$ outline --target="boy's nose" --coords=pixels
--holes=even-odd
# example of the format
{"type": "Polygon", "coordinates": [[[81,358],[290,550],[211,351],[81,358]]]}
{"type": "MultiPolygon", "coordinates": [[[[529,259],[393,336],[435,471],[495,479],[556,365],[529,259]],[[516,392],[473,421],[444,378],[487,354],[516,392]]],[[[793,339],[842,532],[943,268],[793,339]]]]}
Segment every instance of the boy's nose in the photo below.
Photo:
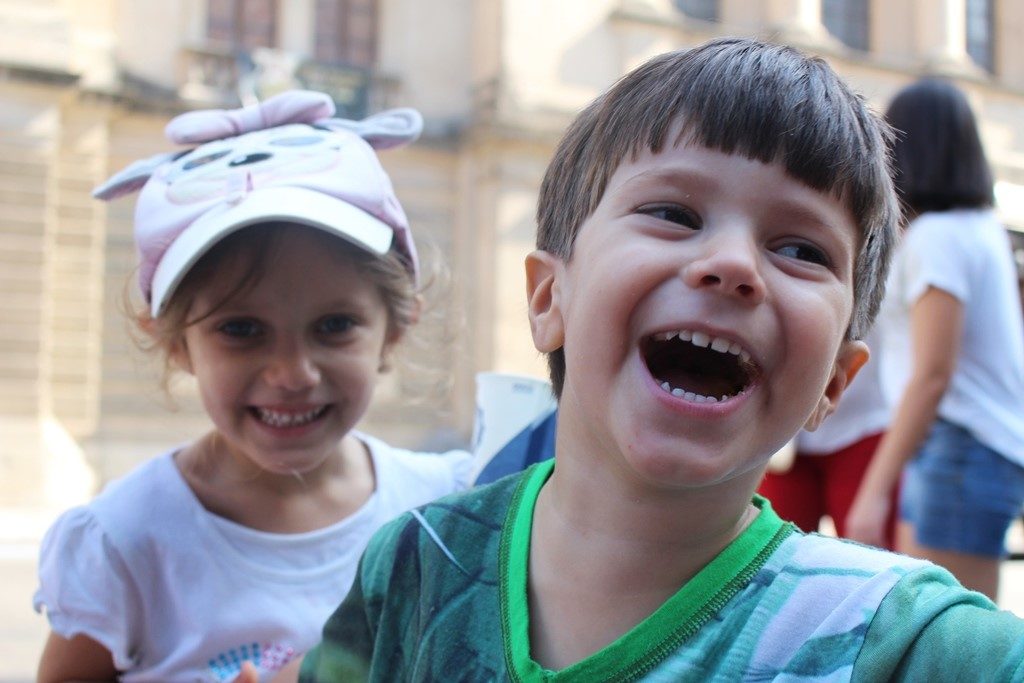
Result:
{"type": "Polygon", "coordinates": [[[765,284],[760,271],[758,248],[750,239],[741,237],[729,237],[718,239],[710,239],[700,255],[685,266],[683,272],[683,278],[687,285],[696,289],[713,288],[722,294],[738,298],[747,303],[754,304],[763,301],[765,294],[765,284]]]}
{"type": "Polygon", "coordinates": [[[320,381],[320,372],[318,367],[308,350],[300,346],[284,349],[277,349],[266,365],[264,373],[267,382],[272,385],[289,391],[296,392],[311,388],[320,381]]]}

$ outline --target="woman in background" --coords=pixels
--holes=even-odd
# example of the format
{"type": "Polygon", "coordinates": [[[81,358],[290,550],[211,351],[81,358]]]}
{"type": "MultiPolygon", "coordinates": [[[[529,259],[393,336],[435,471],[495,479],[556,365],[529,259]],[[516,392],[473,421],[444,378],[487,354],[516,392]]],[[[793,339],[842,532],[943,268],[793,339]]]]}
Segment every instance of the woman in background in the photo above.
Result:
{"type": "Polygon", "coordinates": [[[964,585],[996,599],[1006,531],[1024,503],[1024,333],[1014,261],[1006,232],[993,213],[993,181],[971,109],[963,93],[947,81],[928,77],[905,88],[893,99],[886,116],[897,132],[893,148],[894,177],[904,205],[906,226],[901,246],[896,254],[881,315],[883,389],[893,405],[892,421],[865,476],[846,524],[851,538],[881,545],[892,492],[902,477],[896,550],[934,561],[950,570],[964,585]]]}

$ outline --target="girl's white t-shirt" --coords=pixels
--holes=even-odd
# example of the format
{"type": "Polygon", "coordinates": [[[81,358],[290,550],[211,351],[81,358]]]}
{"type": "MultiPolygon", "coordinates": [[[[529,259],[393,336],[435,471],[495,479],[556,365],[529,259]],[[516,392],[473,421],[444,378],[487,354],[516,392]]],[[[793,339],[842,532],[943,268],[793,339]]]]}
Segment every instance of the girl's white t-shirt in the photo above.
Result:
{"type": "Polygon", "coordinates": [[[246,659],[257,665],[262,681],[318,642],[323,624],[350,589],[359,559],[371,535],[386,522],[405,511],[468,486],[473,464],[468,452],[421,453],[395,448],[367,435],[358,434],[369,448],[377,478],[377,489],[357,512],[332,526],[299,535],[259,532],[213,515],[202,506],[177,469],[172,451],[145,463],[112,484],[91,503],[65,512],[43,538],[39,571],[40,587],[34,597],[36,611],[45,609],[53,631],[66,638],[85,633],[111,651],[124,682],[232,681],[246,659]]]}
{"type": "Polygon", "coordinates": [[[896,252],[881,313],[882,338],[882,385],[886,398],[894,408],[908,383],[912,367],[911,308],[931,286],[953,295],[963,306],[964,320],[956,364],[950,384],[938,407],[938,416],[967,429],[979,441],[1013,462],[1024,465],[1024,326],[1012,253],[1007,233],[991,210],[959,210],[921,215],[910,224],[896,252]]]}

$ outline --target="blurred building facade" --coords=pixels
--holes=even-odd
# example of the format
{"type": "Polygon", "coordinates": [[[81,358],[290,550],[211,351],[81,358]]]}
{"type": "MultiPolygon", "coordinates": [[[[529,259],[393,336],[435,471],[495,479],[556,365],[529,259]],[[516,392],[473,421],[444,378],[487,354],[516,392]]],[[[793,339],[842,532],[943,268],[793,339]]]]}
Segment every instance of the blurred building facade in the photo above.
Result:
{"type": "Polygon", "coordinates": [[[70,505],[158,450],[196,437],[207,424],[187,379],[178,382],[171,411],[159,384],[160,364],[134,348],[121,311],[134,266],[131,238],[132,198],[105,205],[90,198],[91,188],[133,160],[171,148],[161,132],[170,115],[195,108],[238,106],[292,86],[329,91],[345,115],[356,117],[390,106],[416,106],[427,120],[423,138],[412,147],[382,154],[420,242],[428,243],[451,271],[450,287],[440,277],[433,293],[435,315],[406,353],[409,362],[387,376],[364,428],[398,444],[417,446],[468,439],[473,415],[474,373],[483,369],[543,375],[544,365],[529,342],[521,259],[532,247],[534,202],[542,173],[563,128],[580,108],[619,76],[652,55],[725,35],[750,35],[793,44],[826,58],[881,110],[898,87],[927,72],[949,75],[966,90],[981,119],[985,142],[997,175],[1000,208],[1008,225],[1024,230],[1024,40],[1024,3],[1014,0],[401,0],[0,0],[0,465],[0,505],[70,505]]]}

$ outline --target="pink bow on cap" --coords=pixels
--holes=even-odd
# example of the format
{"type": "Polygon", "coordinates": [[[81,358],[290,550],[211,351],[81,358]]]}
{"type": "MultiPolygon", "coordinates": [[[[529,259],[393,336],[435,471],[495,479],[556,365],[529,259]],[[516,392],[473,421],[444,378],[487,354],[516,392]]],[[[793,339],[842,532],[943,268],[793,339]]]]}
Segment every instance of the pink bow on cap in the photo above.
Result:
{"type": "Polygon", "coordinates": [[[165,128],[167,139],[179,144],[191,144],[202,143],[290,123],[312,123],[333,116],[336,110],[333,100],[326,94],[313,91],[288,91],[274,96],[259,104],[232,110],[207,110],[187,112],[172,119],[165,128]]]}

